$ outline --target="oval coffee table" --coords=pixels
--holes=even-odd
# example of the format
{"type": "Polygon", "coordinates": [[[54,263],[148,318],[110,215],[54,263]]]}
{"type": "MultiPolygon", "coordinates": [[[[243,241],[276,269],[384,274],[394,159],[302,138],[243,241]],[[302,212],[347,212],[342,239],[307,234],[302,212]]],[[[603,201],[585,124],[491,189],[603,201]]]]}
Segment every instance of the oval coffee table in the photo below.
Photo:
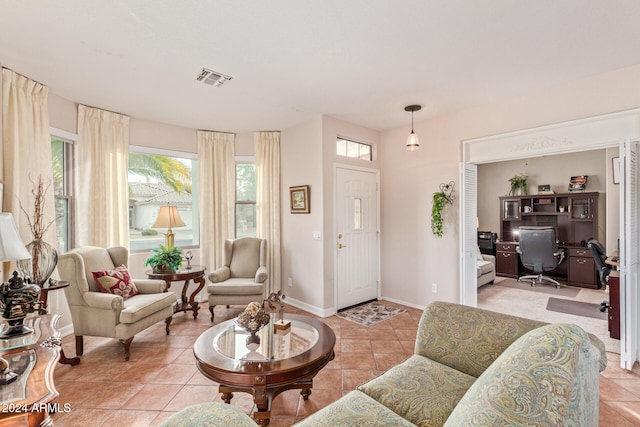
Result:
{"type": "Polygon", "coordinates": [[[335,335],[332,329],[319,320],[299,315],[285,315],[285,321],[291,321],[291,327],[284,331],[274,329],[274,318],[272,314],[271,322],[256,334],[260,339],[259,347],[250,350],[247,345],[250,334],[236,325],[232,319],[212,327],[199,336],[194,345],[194,353],[198,369],[208,378],[219,383],[219,389],[225,402],[229,404],[234,392],[245,392],[253,395],[256,410],[253,415],[255,421],[262,426],[269,424],[272,400],[280,393],[290,389],[301,389],[301,394],[306,401],[309,397],[315,375],[334,358],[335,335]]]}

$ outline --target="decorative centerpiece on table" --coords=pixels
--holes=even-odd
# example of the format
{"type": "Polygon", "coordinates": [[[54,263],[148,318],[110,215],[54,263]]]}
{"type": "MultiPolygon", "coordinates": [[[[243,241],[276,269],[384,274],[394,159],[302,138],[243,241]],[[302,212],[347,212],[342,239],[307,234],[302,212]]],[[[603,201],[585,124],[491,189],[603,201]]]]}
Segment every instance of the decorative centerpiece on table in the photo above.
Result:
{"type": "Polygon", "coordinates": [[[270,315],[263,310],[262,305],[258,302],[250,302],[247,306],[245,310],[234,320],[236,324],[251,334],[247,339],[247,346],[251,351],[258,347],[260,340],[256,333],[270,322],[270,315]]]}
{"type": "Polygon", "coordinates": [[[275,331],[284,331],[288,330],[291,326],[291,321],[284,321],[284,312],[285,306],[284,302],[285,296],[280,289],[278,292],[271,293],[265,300],[271,310],[275,310],[278,309],[279,317],[278,315],[278,320],[274,322],[274,327],[275,331]]]}
{"type": "Polygon", "coordinates": [[[27,217],[27,221],[33,237],[32,241],[25,246],[31,255],[31,259],[21,260],[16,263],[18,267],[27,282],[39,285],[43,287],[57,266],[58,254],[54,246],[44,241],[43,237],[48,230],[55,222],[55,218],[47,224],[44,223],[44,211],[46,199],[46,194],[52,182],[46,182],[40,174],[35,182],[32,181],[33,186],[32,193],[34,197],[34,207],[33,211],[30,215],[20,203],[20,207],[27,217]]]}
{"type": "Polygon", "coordinates": [[[145,266],[150,266],[153,270],[154,273],[175,273],[181,265],[183,257],[182,250],[179,248],[160,245],[160,247],[152,250],[152,256],[145,261],[145,266]]]}

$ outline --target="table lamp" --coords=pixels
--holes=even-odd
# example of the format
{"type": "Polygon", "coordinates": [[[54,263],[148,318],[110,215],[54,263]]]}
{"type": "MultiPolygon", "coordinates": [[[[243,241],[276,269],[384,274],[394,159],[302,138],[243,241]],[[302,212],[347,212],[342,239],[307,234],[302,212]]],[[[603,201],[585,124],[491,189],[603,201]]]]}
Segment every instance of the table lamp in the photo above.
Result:
{"type": "MultiPolygon", "coordinates": [[[[12,279],[7,283],[0,284],[0,302],[4,305],[3,317],[10,326],[0,338],[7,338],[31,332],[32,330],[24,326],[23,322],[27,312],[37,301],[39,297],[39,287],[32,285],[25,286],[22,278],[18,277],[18,273],[14,271],[12,279]]],[[[21,239],[11,213],[0,213],[0,262],[6,262],[11,261],[15,262],[32,258],[21,239]]],[[[0,384],[6,385],[16,380],[18,375],[10,370],[7,361],[0,357],[0,384]]]]}
{"type": "Polygon", "coordinates": [[[165,246],[168,248],[174,248],[174,239],[175,233],[172,232],[172,227],[181,227],[186,226],[179,214],[178,207],[168,204],[160,207],[156,221],[152,226],[152,228],[168,228],[167,233],[165,233],[165,246]]]}

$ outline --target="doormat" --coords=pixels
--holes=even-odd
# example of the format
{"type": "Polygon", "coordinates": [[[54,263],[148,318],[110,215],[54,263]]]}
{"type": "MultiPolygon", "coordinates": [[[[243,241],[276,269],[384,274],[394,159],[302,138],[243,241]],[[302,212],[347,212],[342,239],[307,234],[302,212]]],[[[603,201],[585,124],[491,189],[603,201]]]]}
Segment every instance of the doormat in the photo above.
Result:
{"type": "MultiPolygon", "coordinates": [[[[542,284],[536,284],[536,286],[531,286],[529,281],[525,281],[519,282],[515,279],[509,278],[496,278],[493,285],[535,292],[544,293],[566,297],[575,298],[581,290],[579,288],[562,285],[559,289],[552,285],[542,284]]],[[[490,284],[485,286],[491,286],[490,284]]]]}
{"type": "Polygon", "coordinates": [[[340,311],[336,314],[339,317],[359,324],[367,327],[406,312],[406,310],[394,307],[378,302],[372,302],[357,306],[340,311]]]}
{"type": "Polygon", "coordinates": [[[600,312],[600,304],[569,300],[550,297],[548,301],[546,309],[552,311],[592,318],[607,320],[608,316],[606,312],[600,312]]]}

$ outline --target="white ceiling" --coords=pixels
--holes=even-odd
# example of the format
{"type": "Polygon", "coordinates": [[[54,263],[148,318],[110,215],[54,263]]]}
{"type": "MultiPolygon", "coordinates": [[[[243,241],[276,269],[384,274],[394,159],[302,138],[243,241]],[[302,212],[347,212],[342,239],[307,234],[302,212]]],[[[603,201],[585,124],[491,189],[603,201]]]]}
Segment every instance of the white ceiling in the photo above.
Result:
{"type": "Polygon", "coordinates": [[[0,0],[0,64],[49,86],[51,92],[70,100],[140,118],[199,129],[238,132],[283,129],[322,113],[380,131],[410,124],[410,113],[403,111],[406,104],[421,104],[424,108],[415,114],[415,121],[640,63],[640,0],[315,0],[109,0],[0,0]],[[234,77],[219,89],[194,81],[202,66],[234,77]]]}

